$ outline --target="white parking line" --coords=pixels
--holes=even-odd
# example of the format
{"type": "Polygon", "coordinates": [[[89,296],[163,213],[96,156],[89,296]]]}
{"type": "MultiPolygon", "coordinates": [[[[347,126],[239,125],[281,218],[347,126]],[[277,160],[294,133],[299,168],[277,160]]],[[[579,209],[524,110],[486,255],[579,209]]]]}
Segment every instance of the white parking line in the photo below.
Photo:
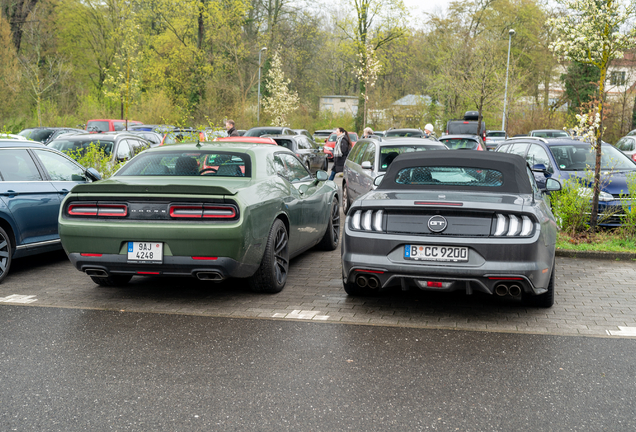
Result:
{"type": "Polygon", "coordinates": [[[326,320],[330,317],[326,315],[318,315],[322,312],[318,311],[310,311],[294,310],[288,314],[280,313],[276,313],[271,316],[277,318],[290,318],[299,319],[320,320],[326,320]]]}
{"type": "Polygon", "coordinates": [[[37,300],[35,295],[20,295],[15,294],[2,298],[0,296],[0,302],[11,303],[21,303],[23,304],[36,302],[37,300]]]}
{"type": "Polygon", "coordinates": [[[607,334],[609,335],[616,336],[629,336],[631,337],[636,336],[636,327],[623,327],[619,326],[620,331],[615,331],[607,330],[607,334]]]}

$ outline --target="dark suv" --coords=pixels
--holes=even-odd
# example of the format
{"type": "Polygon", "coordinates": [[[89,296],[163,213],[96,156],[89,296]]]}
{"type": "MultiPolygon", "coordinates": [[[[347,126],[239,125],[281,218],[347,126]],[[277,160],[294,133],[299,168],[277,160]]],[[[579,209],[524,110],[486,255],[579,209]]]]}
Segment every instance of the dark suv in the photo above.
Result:
{"type": "Polygon", "coordinates": [[[18,133],[18,135],[23,136],[31,140],[39,142],[46,145],[47,144],[61,135],[69,133],[83,133],[87,132],[81,129],[60,127],[37,127],[33,128],[29,128],[25,129],[18,133]]]}

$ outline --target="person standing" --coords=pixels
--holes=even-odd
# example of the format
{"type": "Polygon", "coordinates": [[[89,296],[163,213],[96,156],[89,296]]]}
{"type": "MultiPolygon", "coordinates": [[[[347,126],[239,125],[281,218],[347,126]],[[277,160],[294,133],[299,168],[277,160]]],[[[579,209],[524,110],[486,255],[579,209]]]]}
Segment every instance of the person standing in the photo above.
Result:
{"type": "Polygon", "coordinates": [[[334,164],[330,175],[329,180],[334,180],[336,173],[343,172],[344,166],[345,161],[348,155],[351,148],[351,140],[347,131],[343,127],[338,127],[336,130],[337,139],[335,144],[333,153],[334,157],[334,164]]]}
{"type": "Polygon", "coordinates": [[[424,130],[424,137],[427,138],[435,138],[433,125],[429,123],[430,124],[426,124],[424,130]]]}
{"type": "Polygon", "coordinates": [[[232,137],[239,136],[239,134],[237,130],[235,128],[235,122],[231,119],[226,121],[226,128],[228,135],[228,137],[232,137]]]}
{"type": "Polygon", "coordinates": [[[370,127],[366,127],[363,131],[363,135],[362,138],[370,138],[374,133],[374,132],[370,127]]]}

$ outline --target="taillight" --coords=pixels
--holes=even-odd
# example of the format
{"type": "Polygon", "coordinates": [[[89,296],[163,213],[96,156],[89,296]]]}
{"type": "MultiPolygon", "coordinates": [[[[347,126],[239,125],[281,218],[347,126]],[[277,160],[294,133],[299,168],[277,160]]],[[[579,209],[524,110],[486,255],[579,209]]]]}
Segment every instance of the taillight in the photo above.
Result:
{"type": "Polygon", "coordinates": [[[527,216],[522,216],[497,214],[496,217],[497,218],[494,236],[508,236],[512,237],[516,236],[527,237],[532,235],[534,230],[534,222],[527,216]]]}
{"type": "Polygon", "coordinates": [[[636,153],[635,153],[633,155],[632,153],[632,158],[636,163],[636,153]]]}
{"type": "Polygon", "coordinates": [[[199,219],[204,218],[227,219],[231,219],[237,217],[237,211],[234,206],[224,205],[184,205],[178,204],[170,206],[169,213],[172,218],[184,218],[199,219]]]}
{"type": "Polygon", "coordinates": [[[383,231],[383,218],[384,212],[381,210],[373,211],[375,210],[356,210],[352,216],[351,220],[351,224],[352,228],[356,230],[373,231],[379,232],[383,231]]]}
{"type": "Polygon", "coordinates": [[[112,217],[126,217],[128,214],[128,206],[125,204],[108,204],[93,203],[89,204],[71,204],[68,208],[68,214],[71,216],[89,216],[112,217]]]}

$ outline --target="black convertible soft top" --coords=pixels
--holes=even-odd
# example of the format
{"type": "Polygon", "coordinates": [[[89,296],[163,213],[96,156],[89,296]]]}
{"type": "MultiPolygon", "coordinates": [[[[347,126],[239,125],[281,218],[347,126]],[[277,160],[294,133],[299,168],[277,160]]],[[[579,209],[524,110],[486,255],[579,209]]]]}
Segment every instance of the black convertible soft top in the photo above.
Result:
{"type": "Polygon", "coordinates": [[[525,159],[518,155],[488,151],[458,150],[441,150],[433,152],[414,152],[404,153],[394,159],[377,190],[420,190],[424,189],[431,190],[456,190],[513,193],[522,193],[527,194],[532,193],[532,188],[527,170],[527,164],[525,159]],[[449,167],[487,169],[495,170],[501,172],[503,179],[501,186],[475,186],[438,184],[402,184],[396,183],[397,174],[404,169],[413,167],[449,167]]]}

